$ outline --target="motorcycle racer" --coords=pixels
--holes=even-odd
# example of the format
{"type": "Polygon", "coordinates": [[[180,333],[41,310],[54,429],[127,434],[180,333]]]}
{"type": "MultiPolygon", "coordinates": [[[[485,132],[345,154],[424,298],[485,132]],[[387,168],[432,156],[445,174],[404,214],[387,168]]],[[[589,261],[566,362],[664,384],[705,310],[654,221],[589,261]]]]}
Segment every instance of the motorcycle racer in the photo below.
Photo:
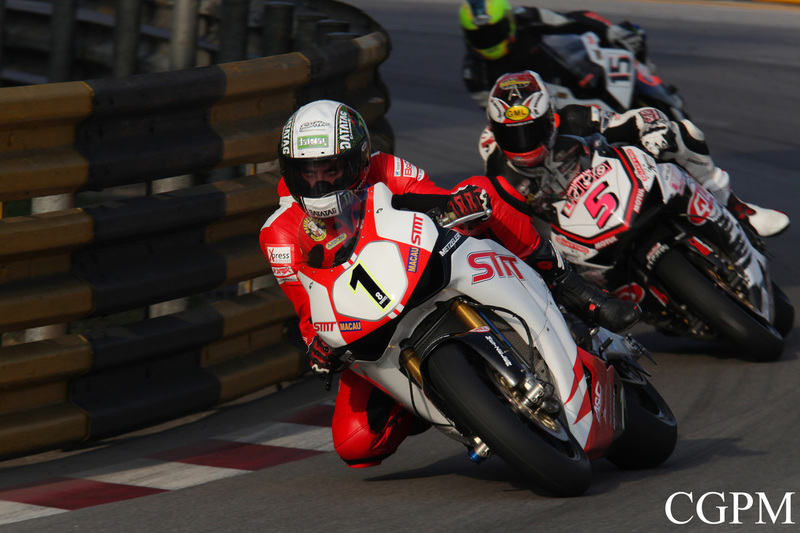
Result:
{"type": "Polygon", "coordinates": [[[520,71],[538,63],[539,44],[544,34],[578,34],[592,30],[601,40],[601,45],[628,49],[641,62],[647,64],[654,73],[654,66],[646,60],[646,43],[643,30],[627,21],[620,24],[614,24],[593,11],[579,11],[560,13],[537,7],[512,7],[507,0],[469,0],[460,7],[459,18],[467,49],[462,66],[462,77],[468,91],[475,102],[481,107],[485,107],[490,90],[495,80],[505,73],[520,71]]]}
{"type": "Polygon", "coordinates": [[[599,133],[610,143],[621,142],[640,145],[658,160],[679,164],[739,220],[748,224],[762,237],[774,236],[786,230],[790,221],[785,213],[743,202],[732,193],[729,174],[714,164],[702,131],[689,120],[671,121],[660,111],[654,108],[633,109],[621,114],[606,112],[592,106],[570,105],[557,109],[546,85],[537,73],[528,70],[504,75],[496,80],[488,100],[487,112],[488,124],[480,136],[479,147],[487,176],[502,176],[511,181],[540,215],[550,201],[564,195],[570,180],[584,168],[581,161],[583,146],[581,139],[599,133]]]}
{"type": "MultiPolygon", "coordinates": [[[[380,152],[371,153],[369,133],[361,116],[353,109],[339,102],[320,100],[302,106],[285,123],[280,140],[279,155],[282,177],[278,187],[279,207],[266,221],[259,234],[260,245],[281,288],[294,305],[313,371],[324,375],[341,369],[337,355],[317,336],[311,318],[308,297],[296,274],[303,260],[326,261],[325,256],[345,250],[344,239],[327,240],[316,258],[302,257],[299,237],[325,242],[326,221],[352,207],[356,191],[379,182],[386,184],[394,195],[392,203],[395,208],[426,212],[436,209],[461,216],[484,212],[491,205],[491,212],[460,231],[470,235],[495,239],[536,269],[551,286],[556,300],[577,315],[615,330],[627,329],[637,321],[642,312],[636,304],[616,299],[580,278],[561,258],[549,241],[540,238],[528,213],[518,209],[502,199],[497,185],[513,193],[509,184],[479,176],[468,179],[450,191],[437,187],[423,170],[398,157],[380,152]]],[[[392,453],[408,434],[415,431],[416,417],[352,371],[345,369],[341,376],[332,426],[334,445],[338,454],[351,467],[375,466],[392,453]]]]}

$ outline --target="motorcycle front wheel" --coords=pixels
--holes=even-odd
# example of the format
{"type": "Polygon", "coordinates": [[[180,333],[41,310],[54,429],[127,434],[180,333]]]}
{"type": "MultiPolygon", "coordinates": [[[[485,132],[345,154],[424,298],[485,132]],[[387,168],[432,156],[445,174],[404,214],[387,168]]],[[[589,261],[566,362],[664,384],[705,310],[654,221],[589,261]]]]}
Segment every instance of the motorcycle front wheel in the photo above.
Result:
{"type": "Polygon", "coordinates": [[[783,338],[774,327],[759,320],[751,313],[746,310],[721,288],[716,285],[720,282],[702,272],[677,250],[671,250],[656,264],[656,273],[674,297],[686,306],[710,327],[720,338],[728,340],[735,346],[759,361],[776,361],[781,355],[784,348],[783,338]]]}
{"type": "Polygon", "coordinates": [[[445,403],[458,428],[479,437],[493,452],[540,487],[557,496],[579,496],[587,490],[591,482],[591,465],[584,451],[571,434],[563,427],[559,419],[551,419],[546,422],[526,419],[497,387],[488,374],[491,370],[466,346],[458,343],[447,343],[438,348],[426,358],[427,371],[432,385],[445,403]]]}

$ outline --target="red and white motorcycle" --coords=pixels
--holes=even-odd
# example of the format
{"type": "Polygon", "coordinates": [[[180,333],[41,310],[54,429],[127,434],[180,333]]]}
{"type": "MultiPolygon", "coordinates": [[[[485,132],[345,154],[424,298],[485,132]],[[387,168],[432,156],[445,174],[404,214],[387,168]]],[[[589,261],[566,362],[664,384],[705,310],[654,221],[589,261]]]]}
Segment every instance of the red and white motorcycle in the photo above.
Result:
{"type": "Polygon", "coordinates": [[[647,380],[648,373],[636,360],[648,352],[633,338],[576,323],[572,332],[543,280],[534,270],[495,241],[471,238],[446,228],[469,219],[438,223],[426,214],[392,208],[390,189],[379,183],[351,199],[345,215],[325,220],[306,218],[300,235],[305,262],[298,274],[310,298],[312,322],[321,338],[355,371],[448,436],[467,446],[470,456],[476,463],[495,453],[541,488],[555,495],[568,496],[583,494],[591,482],[590,460],[604,457],[623,468],[655,467],[671,456],[677,437],[676,421],[664,400],[647,380]]]}
{"type": "Polygon", "coordinates": [[[553,233],[551,241],[584,277],[606,288],[618,297],[637,301],[644,311],[643,320],[665,333],[710,341],[725,340],[739,350],[761,361],[772,361],[781,356],[784,346],[783,335],[791,330],[794,319],[794,305],[770,278],[764,243],[749,227],[740,223],[702,187],[678,165],[660,163],[636,146],[609,147],[597,136],[589,152],[593,152],[591,163],[568,184],[559,201],[552,202],[547,210],[553,233]]]}

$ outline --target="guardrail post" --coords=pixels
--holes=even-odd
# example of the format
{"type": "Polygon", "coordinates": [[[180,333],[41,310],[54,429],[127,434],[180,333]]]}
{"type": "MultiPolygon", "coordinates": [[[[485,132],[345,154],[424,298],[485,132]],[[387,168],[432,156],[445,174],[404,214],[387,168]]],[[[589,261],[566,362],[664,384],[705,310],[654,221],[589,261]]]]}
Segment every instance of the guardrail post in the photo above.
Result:
{"type": "Polygon", "coordinates": [[[340,20],[330,19],[322,19],[317,24],[317,33],[316,37],[317,43],[322,44],[326,42],[326,36],[331,33],[341,33],[348,32],[349,28],[349,22],[340,20]]]}
{"type": "Polygon", "coordinates": [[[247,53],[247,41],[249,10],[249,0],[222,0],[220,8],[220,48],[216,63],[224,63],[238,61],[246,59],[247,53]]]}
{"type": "Polygon", "coordinates": [[[282,1],[270,1],[264,3],[261,20],[262,26],[262,55],[266,56],[281,55],[289,52],[291,48],[290,44],[293,26],[293,16],[295,7],[293,3],[282,1]]]}
{"type": "MultiPolygon", "coordinates": [[[[3,78],[1,74],[2,70],[3,62],[3,48],[2,43],[4,42],[5,28],[5,19],[6,21],[5,12],[6,11],[5,4],[5,0],[0,1],[0,86],[2,86],[2,82],[3,78]]],[[[2,202],[0,202],[0,218],[2,218],[2,202]]]]}
{"type": "Polygon", "coordinates": [[[312,12],[302,13],[297,15],[297,28],[293,47],[295,51],[302,51],[318,47],[317,38],[317,25],[319,21],[328,18],[320,13],[312,12]]]}
{"type": "Polygon", "coordinates": [[[54,0],[50,29],[49,83],[70,81],[72,66],[73,47],[75,31],[75,13],[77,0],[54,0]]]}
{"type": "Polygon", "coordinates": [[[114,40],[114,76],[123,77],[135,74],[137,69],[142,0],[117,0],[114,40]]]}
{"type": "MultiPolygon", "coordinates": [[[[31,203],[31,214],[47,213],[71,208],[74,204],[74,199],[72,195],[68,194],[61,194],[34,198],[31,203]]],[[[24,336],[25,342],[30,342],[48,339],[66,335],[68,329],[67,324],[55,324],[51,325],[27,329],[24,336]]]]}
{"type": "Polygon", "coordinates": [[[196,52],[198,32],[198,12],[199,0],[175,0],[172,17],[172,32],[170,46],[170,70],[177,70],[196,67],[196,52]]]}

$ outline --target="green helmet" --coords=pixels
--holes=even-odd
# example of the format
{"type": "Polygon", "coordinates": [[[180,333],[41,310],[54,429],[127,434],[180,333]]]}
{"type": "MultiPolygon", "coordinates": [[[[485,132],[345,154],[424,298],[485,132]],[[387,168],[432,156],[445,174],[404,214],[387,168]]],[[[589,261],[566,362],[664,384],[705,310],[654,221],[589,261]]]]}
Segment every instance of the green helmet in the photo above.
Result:
{"type": "Polygon", "coordinates": [[[510,3],[506,0],[470,0],[461,6],[459,14],[461,26],[464,32],[465,38],[470,47],[487,59],[492,60],[500,59],[508,53],[510,44],[515,38],[516,26],[510,3]]]}

